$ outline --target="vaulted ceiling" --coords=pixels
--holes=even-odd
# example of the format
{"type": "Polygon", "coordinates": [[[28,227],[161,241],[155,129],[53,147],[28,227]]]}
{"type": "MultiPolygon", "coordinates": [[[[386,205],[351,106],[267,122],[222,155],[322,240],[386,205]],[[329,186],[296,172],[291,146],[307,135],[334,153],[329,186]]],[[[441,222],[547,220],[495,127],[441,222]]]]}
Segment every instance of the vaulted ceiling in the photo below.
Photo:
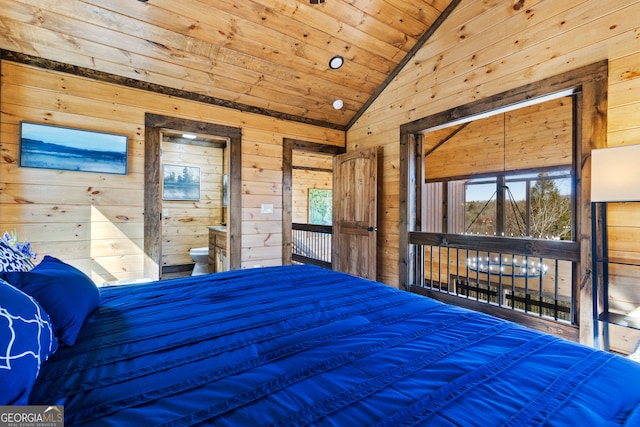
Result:
{"type": "Polygon", "coordinates": [[[361,113],[455,6],[457,0],[327,0],[320,4],[311,4],[309,0],[54,0],[0,0],[0,48],[4,58],[43,63],[41,59],[51,61],[49,66],[60,69],[60,64],[130,82],[140,82],[175,95],[190,94],[208,102],[314,124],[346,129],[361,113]],[[329,68],[329,60],[336,55],[344,57],[344,66],[335,70],[329,68]],[[337,98],[343,101],[342,109],[335,109],[332,104],[337,98]]]}

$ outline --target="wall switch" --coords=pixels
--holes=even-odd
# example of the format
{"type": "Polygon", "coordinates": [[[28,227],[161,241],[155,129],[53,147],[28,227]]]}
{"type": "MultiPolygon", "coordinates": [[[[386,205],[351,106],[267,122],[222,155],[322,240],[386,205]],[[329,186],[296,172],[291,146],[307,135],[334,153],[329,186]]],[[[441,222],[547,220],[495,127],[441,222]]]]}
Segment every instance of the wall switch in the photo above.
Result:
{"type": "Polygon", "coordinates": [[[162,211],[162,216],[164,217],[168,217],[169,215],[169,210],[165,208],[163,208],[162,211]]]}
{"type": "Polygon", "coordinates": [[[273,204],[262,204],[261,207],[261,213],[266,214],[271,214],[275,211],[274,210],[273,204]]]}

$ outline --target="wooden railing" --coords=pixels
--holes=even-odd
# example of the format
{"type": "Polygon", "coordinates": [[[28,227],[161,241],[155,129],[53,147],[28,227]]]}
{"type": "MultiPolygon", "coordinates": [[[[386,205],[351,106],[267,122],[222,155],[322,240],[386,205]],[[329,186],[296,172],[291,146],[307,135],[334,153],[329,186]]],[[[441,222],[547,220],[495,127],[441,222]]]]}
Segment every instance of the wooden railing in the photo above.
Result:
{"type": "Polygon", "coordinates": [[[415,263],[414,282],[411,290],[425,294],[446,294],[447,300],[451,302],[451,297],[493,307],[490,311],[507,310],[574,325],[577,320],[575,294],[575,263],[579,261],[579,246],[577,242],[527,239],[495,238],[464,235],[412,232],[409,241],[414,247],[415,263]],[[481,258],[483,265],[477,264],[481,258]]]}
{"type": "Polygon", "coordinates": [[[311,264],[331,269],[332,265],[332,226],[292,223],[292,261],[298,263],[311,264]]]}

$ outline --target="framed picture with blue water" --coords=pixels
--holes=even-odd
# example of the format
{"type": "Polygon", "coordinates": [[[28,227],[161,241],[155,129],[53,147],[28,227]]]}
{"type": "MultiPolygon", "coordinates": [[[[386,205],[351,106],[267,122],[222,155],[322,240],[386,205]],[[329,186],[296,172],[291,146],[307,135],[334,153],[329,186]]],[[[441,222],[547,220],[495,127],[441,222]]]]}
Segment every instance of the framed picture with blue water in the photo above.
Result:
{"type": "Polygon", "coordinates": [[[163,200],[175,200],[196,201],[200,200],[200,167],[177,165],[163,164],[162,196],[163,200]]]}
{"type": "Polygon", "coordinates": [[[92,131],[67,127],[22,121],[20,127],[20,145],[19,166],[26,167],[126,175],[127,169],[128,137],[124,135],[92,131]]]}

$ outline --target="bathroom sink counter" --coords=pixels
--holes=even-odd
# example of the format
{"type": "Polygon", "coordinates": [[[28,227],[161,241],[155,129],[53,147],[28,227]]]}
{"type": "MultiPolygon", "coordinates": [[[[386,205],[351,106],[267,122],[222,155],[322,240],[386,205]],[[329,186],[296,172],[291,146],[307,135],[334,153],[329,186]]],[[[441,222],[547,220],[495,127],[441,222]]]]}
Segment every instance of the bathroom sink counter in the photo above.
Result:
{"type": "Polygon", "coordinates": [[[229,266],[227,252],[227,226],[218,225],[216,226],[209,226],[209,256],[208,260],[209,266],[209,271],[212,273],[229,270],[229,266]]]}

